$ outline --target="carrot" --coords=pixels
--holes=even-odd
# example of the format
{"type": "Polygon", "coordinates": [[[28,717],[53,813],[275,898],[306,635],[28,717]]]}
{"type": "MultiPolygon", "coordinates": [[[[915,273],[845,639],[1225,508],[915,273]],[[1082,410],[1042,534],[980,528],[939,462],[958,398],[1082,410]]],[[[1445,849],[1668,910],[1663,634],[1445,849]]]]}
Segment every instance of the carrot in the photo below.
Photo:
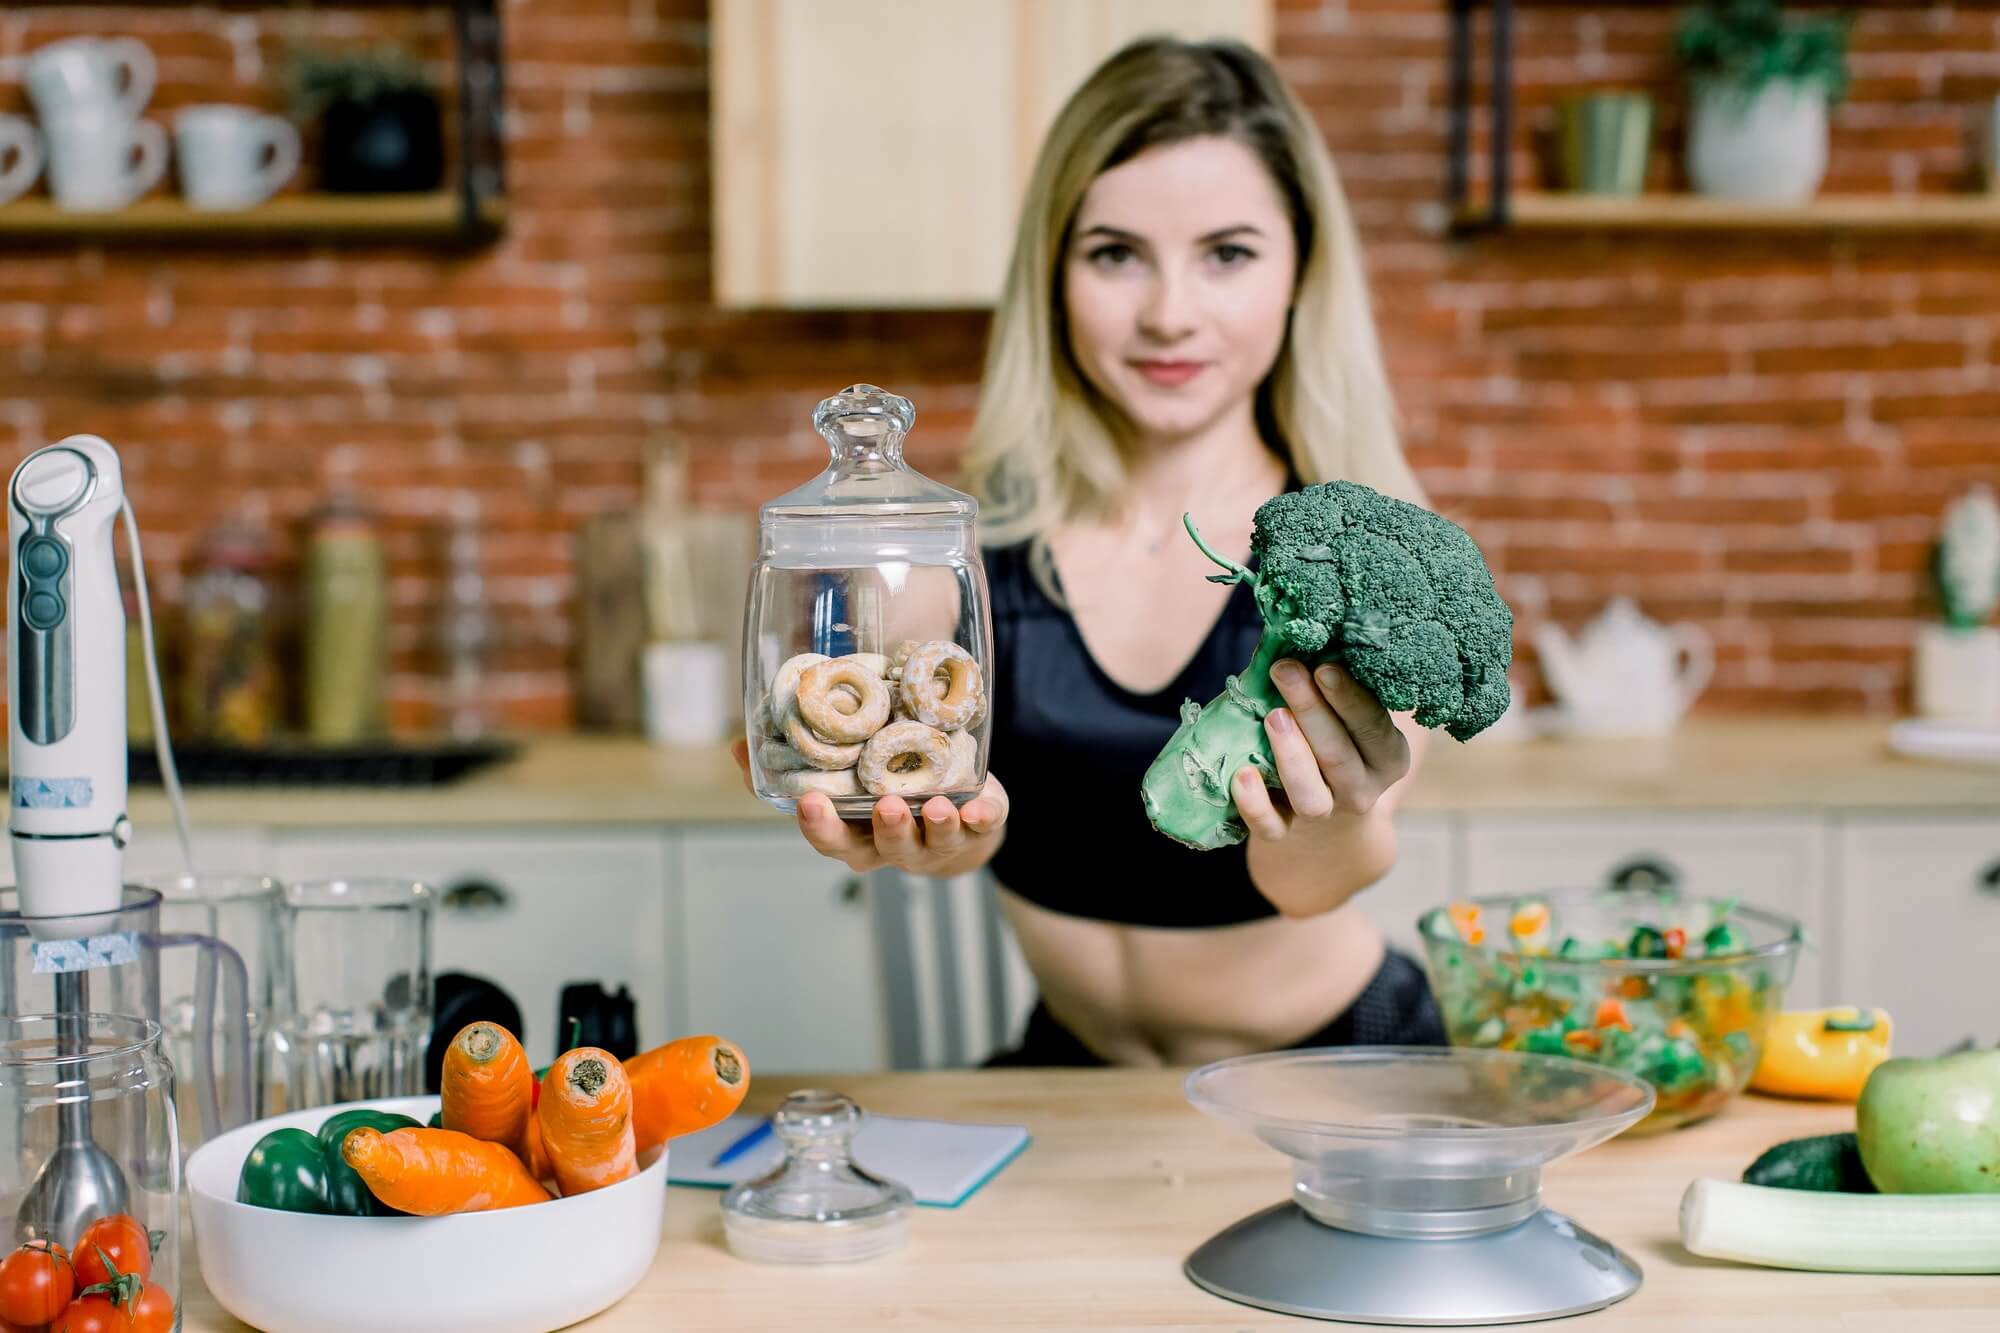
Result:
{"type": "Polygon", "coordinates": [[[544,1145],[538,1115],[531,1115],[527,1123],[524,1139],[524,1150],[520,1156],[532,1176],[539,1181],[547,1182],[555,1179],[555,1173],[544,1145]]]}
{"type": "Polygon", "coordinates": [[[386,1134],[364,1128],[351,1131],[343,1142],[342,1155],[382,1203],[403,1213],[431,1216],[500,1209],[547,1201],[551,1197],[508,1148],[451,1129],[401,1128],[386,1134]]]}
{"type": "Polygon", "coordinates": [[[723,1120],[737,1109],[749,1088],[750,1069],[741,1051],[733,1043],[716,1036],[687,1036],[640,1054],[624,1065],[633,1087],[635,1139],[642,1153],[672,1138],[698,1131],[723,1120]]]}
{"type": "Polygon", "coordinates": [[[582,1047],[561,1054],[546,1074],[537,1108],[541,1140],[562,1194],[566,1197],[602,1188],[628,1178],[637,1172],[630,1081],[617,1058],[600,1048],[582,1047]]]}
{"type": "Polygon", "coordinates": [[[516,1037],[498,1024],[482,1021],[468,1024],[452,1039],[444,1057],[440,1084],[442,1126],[486,1141],[502,1144],[524,1157],[526,1125],[530,1115],[534,1078],[526,1055],[516,1037]]]}

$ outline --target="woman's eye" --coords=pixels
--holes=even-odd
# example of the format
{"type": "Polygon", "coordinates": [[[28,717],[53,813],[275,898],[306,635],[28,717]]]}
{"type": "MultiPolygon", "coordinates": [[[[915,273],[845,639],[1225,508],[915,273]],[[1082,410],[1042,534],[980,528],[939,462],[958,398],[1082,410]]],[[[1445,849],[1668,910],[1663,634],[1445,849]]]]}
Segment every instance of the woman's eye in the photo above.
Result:
{"type": "Polygon", "coordinates": [[[1223,243],[1216,246],[1212,253],[1214,259],[1224,267],[1234,267],[1255,258],[1255,252],[1242,245],[1230,243],[1223,243]]]}
{"type": "Polygon", "coordinates": [[[1136,257],[1132,248],[1122,243],[1110,242],[1091,249],[1086,256],[1087,261],[1094,266],[1105,268],[1116,267],[1127,263],[1136,257]]]}

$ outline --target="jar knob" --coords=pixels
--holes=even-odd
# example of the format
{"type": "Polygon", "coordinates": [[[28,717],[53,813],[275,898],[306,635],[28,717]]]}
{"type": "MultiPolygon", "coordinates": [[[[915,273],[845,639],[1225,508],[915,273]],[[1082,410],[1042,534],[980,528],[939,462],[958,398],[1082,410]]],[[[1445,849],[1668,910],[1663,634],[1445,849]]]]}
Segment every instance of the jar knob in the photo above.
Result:
{"type": "Polygon", "coordinates": [[[837,1092],[820,1089],[804,1089],[789,1094],[773,1113],[773,1128],[777,1136],[794,1153],[814,1149],[846,1155],[848,1144],[863,1120],[860,1108],[848,1097],[837,1092]]]}
{"type": "Polygon", "coordinates": [[[913,404],[907,399],[869,384],[855,384],[820,402],[814,412],[813,423],[838,456],[892,450],[912,427],[915,414],[913,404]]]}

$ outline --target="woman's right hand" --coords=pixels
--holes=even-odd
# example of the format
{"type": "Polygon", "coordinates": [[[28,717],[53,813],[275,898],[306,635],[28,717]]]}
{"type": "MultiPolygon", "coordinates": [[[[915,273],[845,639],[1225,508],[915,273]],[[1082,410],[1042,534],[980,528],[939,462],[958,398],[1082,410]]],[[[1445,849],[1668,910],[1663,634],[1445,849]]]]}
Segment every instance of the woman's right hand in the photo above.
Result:
{"type": "MultiPolygon", "coordinates": [[[[924,804],[919,817],[900,796],[885,796],[876,802],[868,822],[841,820],[828,795],[814,791],[801,798],[796,814],[800,830],[810,846],[860,873],[886,865],[913,874],[945,878],[984,866],[997,847],[1008,814],[1009,800],[999,780],[990,774],[980,792],[961,809],[944,796],[934,796],[924,804]]],[[[732,754],[742,771],[746,789],[752,789],[747,741],[740,737],[732,744],[732,754]]]]}

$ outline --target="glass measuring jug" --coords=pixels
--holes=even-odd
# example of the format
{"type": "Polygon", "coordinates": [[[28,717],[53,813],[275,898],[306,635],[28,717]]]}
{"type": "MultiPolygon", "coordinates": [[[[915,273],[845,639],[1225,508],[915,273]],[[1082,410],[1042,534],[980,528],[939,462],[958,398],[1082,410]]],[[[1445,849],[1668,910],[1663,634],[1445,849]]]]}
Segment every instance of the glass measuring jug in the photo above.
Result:
{"type": "Polygon", "coordinates": [[[92,915],[89,928],[66,932],[59,917],[37,923],[50,935],[76,934],[83,937],[38,940],[22,916],[14,888],[0,889],[0,1016],[90,1011],[161,1022],[162,970],[187,976],[186,1041],[182,1060],[176,1064],[181,1103],[189,1112],[182,1134],[187,1149],[252,1119],[255,1070],[249,1033],[246,972],[241,957],[226,942],[201,933],[168,931],[162,927],[162,896],[157,890],[127,884],[117,913],[92,915]]]}

